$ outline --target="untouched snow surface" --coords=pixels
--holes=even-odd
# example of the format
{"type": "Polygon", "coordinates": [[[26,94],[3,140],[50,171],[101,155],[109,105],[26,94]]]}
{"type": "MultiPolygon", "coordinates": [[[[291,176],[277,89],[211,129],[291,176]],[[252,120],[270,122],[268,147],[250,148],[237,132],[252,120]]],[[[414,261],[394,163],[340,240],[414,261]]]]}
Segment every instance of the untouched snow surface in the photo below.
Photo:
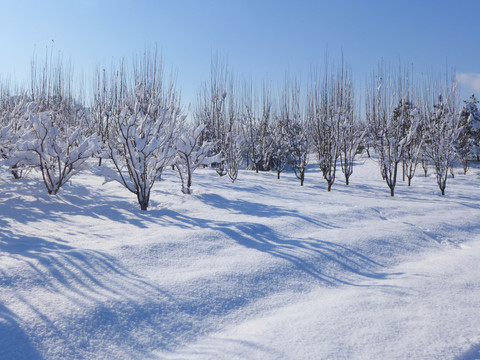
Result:
{"type": "Polygon", "coordinates": [[[93,171],[78,175],[55,196],[48,196],[40,180],[33,173],[28,179],[14,180],[5,168],[0,171],[0,359],[464,359],[480,359],[480,171],[477,167],[448,181],[446,196],[442,198],[433,177],[416,176],[410,189],[400,181],[393,199],[374,162],[366,158],[355,168],[351,186],[344,186],[340,175],[329,194],[317,168],[310,167],[303,189],[291,173],[277,180],[272,173],[241,172],[234,185],[208,168],[195,172],[191,195],[183,195],[175,172],[167,172],[152,194],[150,211],[140,212],[133,195],[116,183],[102,184],[102,178],[93,171]]]}

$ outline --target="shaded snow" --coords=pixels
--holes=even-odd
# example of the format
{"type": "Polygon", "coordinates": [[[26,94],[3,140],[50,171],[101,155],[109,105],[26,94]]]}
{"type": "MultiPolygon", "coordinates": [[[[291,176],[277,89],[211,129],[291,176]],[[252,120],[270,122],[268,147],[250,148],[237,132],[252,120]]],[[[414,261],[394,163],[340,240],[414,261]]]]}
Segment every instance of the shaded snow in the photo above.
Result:
{"type": "Polygon", "coordinates": [[[433,359],[474,359],[480,356],[480,223],[480,172],[477,167],[448,181],[446,197],[440,195],[434,178],[414,177],[412,188],[400,183],[393,199],[372,160],[366,159],[354,171],[348,188],[338,178],[329,194],[320,173],[312,165],[307,172],[305,186],[301,188],[293,174],[286,174],[278,181],[274,173],[241,172],[235,184],[217,176],[213,169],[198,169],[193,178],[193,195],[183,195],[175,172],[166,172],[152,194],[150,211],[139,211],[133,195],[114,182],[102,185],[103,178],[93,171],[78,176],[55,197],[49,196],[36,176],[14,181],[5,169],[0,174],[2,189],[0,196],[0,359],[189,359],[247,358],[252,359],[356,359],[412,358],[433,359]]]}

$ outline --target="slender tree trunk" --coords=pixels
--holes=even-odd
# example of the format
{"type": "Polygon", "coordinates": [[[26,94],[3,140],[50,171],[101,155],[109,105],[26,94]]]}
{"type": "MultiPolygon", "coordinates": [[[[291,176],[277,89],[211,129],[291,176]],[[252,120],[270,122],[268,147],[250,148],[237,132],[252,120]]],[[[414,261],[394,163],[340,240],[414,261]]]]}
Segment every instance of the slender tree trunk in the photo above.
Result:
{"type": "Polygon", "coordinates": [[[137,199],[139,204],[142,211],[147,211],[147,210],[149,203],[149,194],[143,195],[139,192],[137,192],[137,199]]]}

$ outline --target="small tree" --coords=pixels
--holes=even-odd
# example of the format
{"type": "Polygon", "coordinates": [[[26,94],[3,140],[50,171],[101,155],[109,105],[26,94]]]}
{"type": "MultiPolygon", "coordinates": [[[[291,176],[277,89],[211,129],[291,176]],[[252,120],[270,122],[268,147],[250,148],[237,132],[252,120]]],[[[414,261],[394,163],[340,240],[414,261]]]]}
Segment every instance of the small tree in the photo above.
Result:
{"type": "Polygon", "coordinates": [[[456,84],[453,78],[449,81],[447,80],[445,87],[435,84],[429,84],[425,90],[424,103],[425,128],[424,139],[425,144],[424,148],[425,154],[431,162],[435,170],[437,183],[442,195],[445,195],[445,191],[448,174],[453,166],[457,153],[456,144],[461,130],[457,108],[456,100],[456,84]]]}
{"type": "Polygon", "coordinates": [[[415,174],[416,169],[421,157],[421,152],[423,145],[421,130],[421,118],[419,110],[412,104],[411,100],[407,100],[410,96],[408,95],[400,101],[400,103],[394,111],[394,116],[399,117],[404,129],[403,134],[403,138],[402,140],[404,144],[403,153],[403,174],[408,178],[408,186],[411,186],[411,182],[415,174]]]}
{"type": "Polygon", "coordinates": [[[333,75],[328,75],[328,64],[326,61],[326,72],[323,80],[319,80],[314,76],[312,76],[312,84],[309,91],[308,108],[307,112],[312,132],[312,140],[318,156],[318,163],[324,178],[327,182],[327,190],[330,192],[336,176],[337,162],[339,158],[340,148],[340,124],[342,117],[344,94],[343,82],[344,78],[343,68],[338,72],[336,77],[333,75]]]}
{"type": "Polygon", "coordinates": [[[39,169],[47,190],[49,194],[56,195],[60,188],[76,174],[87,166],[86,162],[98,149],[97,136],[88,134],[87,126],[88,118],[88,113],[86,109],[80,102],[75,100],[73,95],[71,71],[65,71],[60,59],[55,67],[46,61],[41,71],[37,72],[36,62],[32,60],[31,92],[30,96],[31,102],[26,106],[25,113],[19,118],[11,119],[15,124],[15,152],[12,156],[13,163],[25,166],[32,166],[39,169]]]}
{"type": "Polygon", "coordinates": [[[229,175],[231,176],[239,170],[234,168],[238,159],[233,159],[232,156],[235,152],[228,146],[232,145],[231,140],[236,137],[235,130],[238,119],[238,101],[236,97],[233,77],[230,71],[227,70],[226,62],[222,61],[216,56],[211,63],[211,74],[210,81],[205,83],[202,90],[198,95],[198,100],[195,108],[194,117],[197,124],[204,124],[205,126],[201,140],[209,142],[213,144],[213,152],[220,155],[220,159],[216,164],[217,173],[221,176],[229,175]],[[229,159],[233,161],[232,165],[228,163],[229,159]],[[229,172],[229,168],[233,167],[233,172],[229,172]]]}
{"type": "MultiPolygon", "coordinates": [[[[98,156],[99,160],[98,165],[101,166],[103,157],[108,156],[107,145],[109,139],[114,129],[113,117],[112,115],[114,98],[114,94],[109,87],[112,85],[109,81],[109,77],[103,68],[101,72],[98,68],[95,75],[95,85],[93,95],[93,103],[91,109],[90,122],[91,131],[97,134],[101,141],[100,143],[102,148],[98,156]]],[[[112,80],[115,75],[111,76],[112,80]]]]}
{"type": "MultiPolygon", "coordinates": [[[[226,160],[227,166],[227,173],[233,184],[237,178],[239,169],[242,163],[245,151],[244,146],[244,141],[242,136],[238,130],[234,130],[232,129],[227,138],[226,160]]],[[[220,157],[216,156],[214,162],[218,162],[220,157]]]]}
{"type": "Polygon", "coordinates": [[[295,122],[289,127],[290,153],[291,160],[293,168],[295,175],[300,181],[300,186],[303,186],[305,178],[305,174],[306,168],[308,164],[308,157],[310,146],[309,138],[308,135],[309,133],[307,125],[305,122],[295,122]]]}
{"type": "Polygon", "coordinates": [[[191,194],[192,176],[194,172],[199,166],[212,164],[218,160],[218,156],[210,156],[214,146],[210,143],[200,143],[201,139],[201,133],[205,130],[205,125],[202,125],[190,127],[183,127],[181,133],[177,138],[174,145],[177,153],[174,162],[176,168],[177,168],[182,184],[182,192],[185,194],[191,194]]]}
{"type": "Polygon", "coordinates": [[[270,90],[264,82],[260,98],[260,100],[257,100],[258,97],[254,93],[251,83],[245,85],[242,98],[241,115],[243,122],[245,149],[247,160],[247,167],[257,172],[270,170],[270,165],[274,150],[273,147],[272,120],[273,116],[272,111],[272,102],[270,90]]]}
{"type": "Polygon", "coordinates": [[[111,171],[107,168],[104,169],[107,182],[114,179],[136,195],[141,210],[147,210],[152,188],[166,166],[172,162],[175,153],[173,144],[177,126],[183,121],[184,117],[174,85],[173,77],[168,87],[164,88],[162,63],[155,53],[148,52],[144,56],[143,61],[134,63],[132,78],[133,82],[127,83],[127,76],[123,64],[112,81],[113,103],[112,115],[115,127],[113,133],[108,140],[108,152],[116,171],[111,171]]]}
{"type": "Polygon", "coordinates": [[[464,104],[460,114],[460,123],[461,129],[457,143],[457,151],[459,156],[462,161],[465,175],[469,167],[469,160],[476,158],[478,160],[480,153],[480,112],[477,107],[478,101],[473,94],[468,100],[464,101],[464,104]]]}
{"type": "Polygon", "coordinates": [[[305,118],[305,116],[301,109],[302,107],[300,103],[300,88],[298,83],[296,80],[290,91],[290,120],[286,129],[287,135],[289,158],[296,176],[300,181],[300,185],[303,186],[305,178],[305,173],[308,162],[308,155],[310,150],[309,131],[308,123],[305,118]]]}
{"type": "Polygon", "coordinates": [[[23,128],[28,117],[28,107],[31,102],[30,97],[26,95],[26,92],[21,90],[19,94],[12,96],[6,88],[1,88],[0,111],[0,157],[5,165],[9,166],[15,179],[23,177],[24,172],[28,170],[32,167],[32,161],[26,161],[17,156],[16,151],[16,147],[17,141],[22,139],[23,128]]]}
{"type": "Polygon", "coordinates": [[[337,107],[337,120],[339,123],[339,145],[339,157],[342,171],[345,177],[345,183],[349,186],[349,179],[353,173],[355,157],[364,137],[365,133],[356,119],[354,100],[354,95],[352,81],[350,72],[344,70],[343,61],[338,81],[339,83],[337,91],[341,99],[337,107]]]}
{"type": "Polygon", "coordinates": [[[273,142],[273,149],[272,160],[273,168],[277,174],[277,179],[280,179],[280,174],[286,170],[288,164],[290,152],[288,133],[289,121],[288,117],[284,119],[284,115],[272,124],[271,130],[273,142]]]}
{"type": "Polygon", "coordinates": [[[378,157],[381,173],[390,190],[390,194],[393,198],[397,179],[398,169],[399,163],[405,159],[406,146],[415,139],[413,134],[416,130],[416,125],[414,113],[407,109],[406,104],[410,103],[410,96],[411,92],[409,76],[407,72],[403,73],[399,71],[396,78],[391,75],[384,72],[382,67],[380,67],[379,74],[367,93],[366,106],[366,116],[368,127],[369,137],[372,144],[378,157]],[[399,108],[396,104],[400,104],[399,108]]]}
{"type": "Polygon", "coordinates": [[[21,164],[23,162],[38,166],[47,190],[49,194],[56,195],[58,191],[63,185],[69,181],[71,177],[87,167],[86,161],[98,150],[98,144],[95,136],[85,136],[83,128],[76,128],[63,124],[58,124],[56,120],[58,120],[54,111],[46,111],[48,112],[30,113],[28,120],[29,123],[22,135],[22,140],[18,140],[16,145],[17,153],[17,158],[21,164]]]}

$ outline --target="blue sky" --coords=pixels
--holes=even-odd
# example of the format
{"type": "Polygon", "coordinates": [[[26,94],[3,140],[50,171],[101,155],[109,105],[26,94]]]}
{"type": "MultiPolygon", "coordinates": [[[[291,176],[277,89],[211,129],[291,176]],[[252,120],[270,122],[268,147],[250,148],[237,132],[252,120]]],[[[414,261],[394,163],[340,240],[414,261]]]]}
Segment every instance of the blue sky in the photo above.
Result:
{"type": "Polygon", "coordinates": [[[346,62],[350,65],[356,84],[363,84],[372,76],[380,59],[392,65],[413,63],[416,75],[426,71],[440,74],[445,73],[446,67],[455,67],[461,81],[461,97],[465,98],[473,91],[480,95],[480,0],[456,1],[429,0],[405,1],[346,1],[259,1],[248,0],[230,1],[148,1],[144,0],[128,1],[75,0],[61,1],[16,1],[2,1],[0,15],[0,77],[20,81],[29,77],[32,54],[43,56],[47,48],[53,47],[53,53],[61,52],[63,59],[72,59],[76,75],[82,74],[89,78],[97,66],[103,67],[124,57],[128,62],[134,54],[141,54],[146,46],[157,46],[162,51],[166,70],[177,69],[178,85],[182,91],[185,102],[193,101],[201,83],[209,78],[212,52],[225,57],[236,75],[251,78],[258,83],[267,78],[280,86],[286,72],[298,75],[303,83],[307,82],[310,68],[317,65],[322,66],[327,47],[330,59],[339,59],[342,50],[346,62]]]}

